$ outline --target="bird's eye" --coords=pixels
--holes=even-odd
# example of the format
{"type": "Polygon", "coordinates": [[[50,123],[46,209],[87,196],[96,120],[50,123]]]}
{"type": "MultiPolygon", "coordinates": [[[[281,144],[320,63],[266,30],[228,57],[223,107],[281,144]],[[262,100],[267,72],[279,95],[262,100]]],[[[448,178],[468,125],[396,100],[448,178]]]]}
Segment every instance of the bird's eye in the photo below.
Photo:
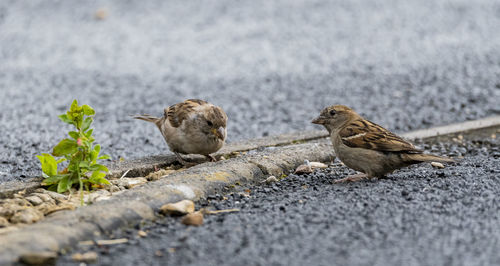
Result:
{"type": "Polygon", "coordinates": [[[213,125],[213,123],[211,121],[207,120],[207,122],[208,126],[212,127],[213,125]]]}
{"type": "Polygon", "coordinates": [[[332,116],[334,116],[336,114],[335,110],[330,110],[329,114],[332,116]]]}

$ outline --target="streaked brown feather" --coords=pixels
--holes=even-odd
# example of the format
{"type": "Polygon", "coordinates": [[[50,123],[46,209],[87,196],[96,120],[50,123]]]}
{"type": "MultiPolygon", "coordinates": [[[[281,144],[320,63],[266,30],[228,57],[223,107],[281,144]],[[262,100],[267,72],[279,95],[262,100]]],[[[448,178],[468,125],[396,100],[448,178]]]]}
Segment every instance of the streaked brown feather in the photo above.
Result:
{"type": "Polygon", "coordinates": [[[421,153],[423,152],[416,148],[410,143],[386,129],[370,121],[361,119],[358,119],[353,121],[340,130],[339,134],[344,144],[350,147],[357,148],[362,148],[385,152],[398,152],[421,153]]]}
{"type": "Polygon", "coordinates": [[[178,127],[182,124],[183,120],[187,119],[192,111],[193,111],[195,107],[206,104],[208,104],[208,102],[202,100],[196,99],[188,99],[183,102],[173,105],[165,109],[165,114],[168,119],[170,123],[173,127],[178,127]]]}

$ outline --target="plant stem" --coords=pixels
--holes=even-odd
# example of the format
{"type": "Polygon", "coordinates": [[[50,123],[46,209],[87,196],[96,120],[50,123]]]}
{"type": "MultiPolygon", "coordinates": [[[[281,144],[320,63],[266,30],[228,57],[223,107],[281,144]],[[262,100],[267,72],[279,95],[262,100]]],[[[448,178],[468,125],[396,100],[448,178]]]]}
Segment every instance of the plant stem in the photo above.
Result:
{"type": "Polygon", "coordinates": [[[85,205],[84,204],[83,195],[83,183],[81,179],[80,172],[78,172],[79,187],[80,199],[81,206],[85,205]]]}

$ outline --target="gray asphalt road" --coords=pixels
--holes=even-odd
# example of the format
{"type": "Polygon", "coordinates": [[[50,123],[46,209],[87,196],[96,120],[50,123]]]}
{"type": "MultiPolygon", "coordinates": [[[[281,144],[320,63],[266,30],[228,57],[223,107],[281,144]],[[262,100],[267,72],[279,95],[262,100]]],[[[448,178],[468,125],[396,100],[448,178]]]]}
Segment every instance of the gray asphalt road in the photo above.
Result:
{"type": "Polygon", "coordinates": [[[129,114],[150,113],[159,115],[164,107],[187,98],[202,98],[222,106],[229,115],[229,141],[313,128],[309,122],[324,106],[341,103],[351,106],[371,119],[394,130],[403,131],[477,118],[499,113],[500,85],[500,2],[493,0],[463,1],[270,1],[63,1],[38,0],[34,1],[0,1],[0,174],[0,182],[40,174],[40,169],[34,155],[47,151],[60,140],[68,129],[57,118],[74,98],[91,105],[97,110],[95,129],[98,140],[113,158],[132,158],[168,152],[163,140],[154,127],[128,118],[129,114]],[[107,10],[108,15],[102,20],[95,19],[95,12],[100,8],[107,10]]]}
{"type": "Polygon", "coordinates": [[[137,228],[119,230],[98,238],[130,238],[127,244],[98,247],[81,246],[59,260],[57,265],[73,265],[71,255],[77,252],[97,251],[99,255],[98,265],[468,265],[500,265],[500,216],[500,142],[499,139],[456,144],[421,145],[428,150],[445,154],[462,154],[466,157],[458,164],[448,166],[444,169],[434,169],[428,163],[398,171],[386,179],[344,184],[332,184],[333,181],[353,172],[342,166],[328,168],[305,176],[290,175],[278,183],[267,185],[260,184],[237,187],[235,192],[225,195],[221,193],[206,200],[197,206],[220,209],[239,208],[241,212],[207,216],[204,225],[197,227],[188,227],[181,224],[179,218],[159,218],[155,223],[143,225],[137,228]],[[138,229],[146,231],[149,235],[144,238],[138,237],[138,229]]]}

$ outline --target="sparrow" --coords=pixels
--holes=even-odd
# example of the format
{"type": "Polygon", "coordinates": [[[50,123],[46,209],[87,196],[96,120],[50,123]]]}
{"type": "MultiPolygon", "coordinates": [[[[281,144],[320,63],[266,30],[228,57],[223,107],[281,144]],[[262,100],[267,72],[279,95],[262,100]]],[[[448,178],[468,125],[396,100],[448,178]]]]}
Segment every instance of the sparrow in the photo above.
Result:
{"type": "Polygon", "coordinates": [[[312,123],[322,125],[328,130],[333,147],[337,156],[346,166],[362,173],[354,175],[335,181],[335,183],[350,181],[355,181],[374,177],[381,178],[397,169],[424,162],[454,162],[454,160],[446,157],[428,154],[424,154],[422,150],[418,149],[412,144],[386,129],[362,117],[349,107],[341,105],[335,105],[323,109],[318,117],[311,121],[312,123]]]}
{"type": "Polygon", "coordinates": [[[217,161],[211,154],[217,151],[224,145],[227,133],[226,125],[227,123],[227,116],[221,107],[216,106],[205,101],[197,99],[189,99],[164,109],[164,113],[163,117],[156,117],[146,114],[133,116],[134,118],[154,123],[158,127],[166,142],[169,148],[176,156],[181,164],[186,165],[191,165],[183,159],[180,154],[200,154],[205,156],[212,161],[217,161]]]}

